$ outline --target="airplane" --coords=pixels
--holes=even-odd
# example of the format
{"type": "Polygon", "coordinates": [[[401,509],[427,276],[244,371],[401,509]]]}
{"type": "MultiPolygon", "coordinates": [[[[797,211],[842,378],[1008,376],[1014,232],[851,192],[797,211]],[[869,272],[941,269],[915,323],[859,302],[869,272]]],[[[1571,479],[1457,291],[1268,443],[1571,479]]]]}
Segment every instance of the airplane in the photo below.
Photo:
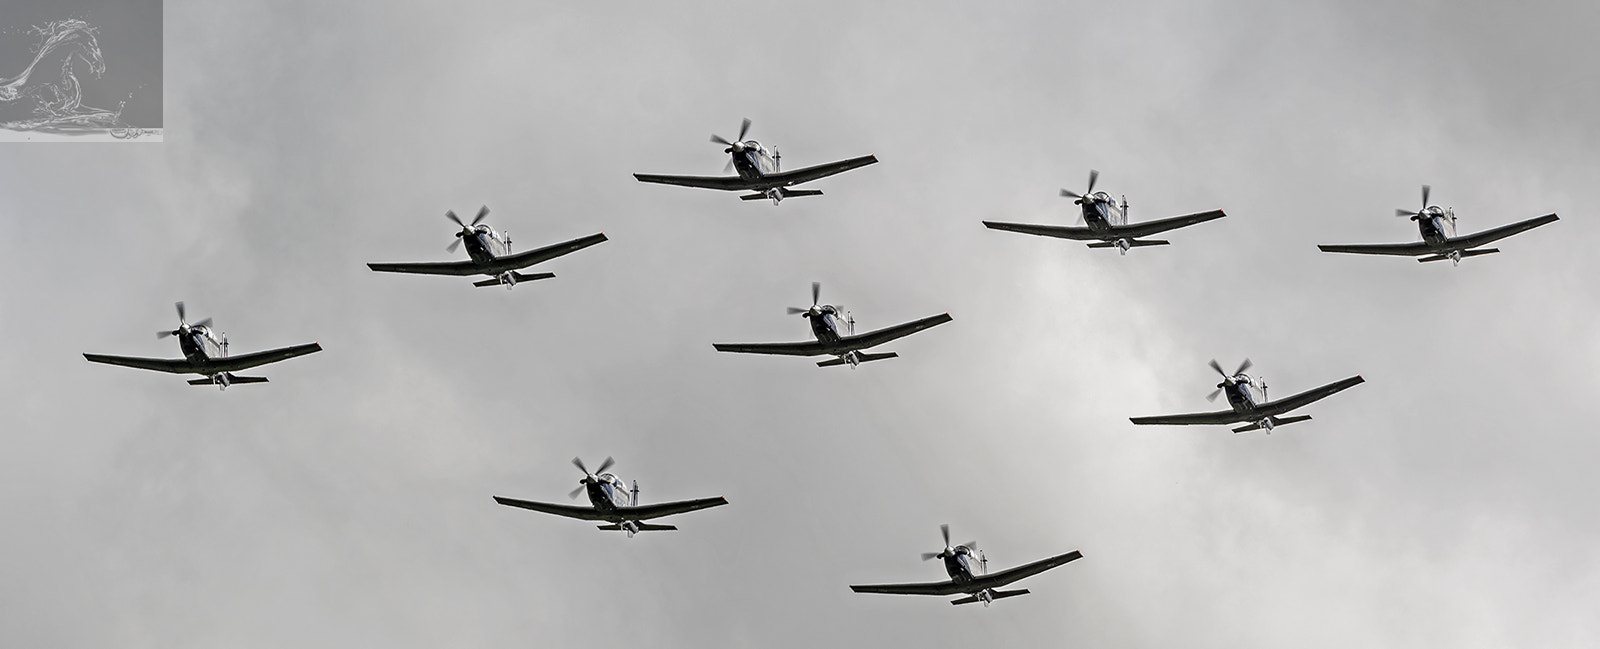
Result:
{"type": "Polygon", "coordinates": [[[1087,191],[1081,194],[1065,189],[1061,189],[1061,196],[1077,199],[1073,202],[1081,207],[1079,224],[1086,223],[1087,227],[1075,227],[984,221],[985,226],[992,229],[1067,239],[1096,241],[1088,244],[1089,248],[1118,248],[1123,256],[1132,247],[1168,245],[1169,241],[1138,238],[1225,217],[1223,210],[1214,210],[1141,223],[1128,223],[1129,206],[1124,195],[1120,208],[1107,193],[1093,191],[1100,172],[1091,169],[1087,191]]]}
{"type": "Polygon", "coordinates": [[[768,198],[776,206],[783,198],[822,195],[820,190],[789,189],[789,187],[878,162],[874,155],[870,155],[788,171],[780,171],[781,154],[774,148],[769,150],[757,141],[744,139],[752,121],[746,117],[742,123],[738,138],[731,142],[715,134],[711,136],[711,142],[727,146],[724,151],[732,156],[723,173],[736,169],[739,176],[710,177],[634,174],[639,181],[643,182],[732,191],[751,191],[758,192],[739,197],[747,201],[768,198]]]}
{"type": "Polygon", "coordinates": [[[636,480],[629,491],[625,481],[606,470],[614,464],[613,458],[607,457],[598,469],[598,475],[589,471],[578,457],[571,461],[586,476],[580,480],[580,486],[568,495],[574,499],[586,490],[593,507],[585,507],[528,501],[495,496],[494,500],[499,504],[584,520],[605,521],[609,524],[597,526],[599,530],[624,531],[629,538],[640,531],[667,531],[678,530],[676,526],[650,524],[643,521],[728,504],[724,496],[640,506],[638,498],[640,491],[636,480]]]}
{"type": "Polygon", "coordinates": [[[1422,257],[1418,262],[1426,262],[1450,259],[1455,267],[1464,258],[1500,252],[1498,248],[1474,249],[1506,237],[1559,220],[1555,213],[1464,236],[1456,236],[1456,218],[1452,209],[1429,204],[1430,185],[1422,185],[1422,209],[1416,212],[1400,209],[1395,210],[1396,217],[1407,217],[1417,222],[1423,241],[1414,243],[1398,244],[1361,244],[1319,245],[1319,249],[1324,252],[1422,257]]]}
{"type": "Polygon", "coordinates": [[[223,333],[219,339],[213,332],[210,317],[193,324],[186,322],[185,302],[180,301],[175,304],[180,320],[178,329],[157,331],[157,339],[177,335],[184,359],[161,359],[118,356],[84,353],[87,361],[180,374],[195,373],[207,378],[188,380],[189,385],[216,384],[221,391],[233,384],[269,382],[267,378],[254,376],[237,376],[234,372],[321,351],[319,343],[304,344],[236,356],[229,356],[227,335],[223,333]]]}
{"type": "Polygon", "coordinates": [[[788,307],[788,313],[801,315],[809,320],[816,341],[789,343],[714,343],[714,349],[723,352],[806,356],[832,355],[838,358],[817,363],[819,367],[841,366],[848,363],[853,369],[861,363],[898,357],[897,353],[867,353],[862,351],[952,320],[948,313],[927,317],[922,319],[861,334],[855,334],[853,317],[844,313],[841,306],[818,304],[821,283],[812,282],[813,305],[809,308],[788,307]],[[841,325],[845,326],[845,333],[841,335],[841,325]]]}
{"type": "Polygon", "coordinates": [[[991,574],[987,573],[986,559],[973,541],[951,548],[948,523],[940,526],[945,542],[945,548],[939,553],[923,553],[921,558],[925,561],[935,558],[942,559],[950,580],[945,582],[849,586],[853,591],[859,593],[901,594],[947,596],[961,593],[969,596],[950,601],[953,606],[982,601],[987,608],[993,600],[1028,594],[1030,590],[1024,589],[1004,591],[999,588],[1030,576],[1038,574],[1081,558],[1081,552],[1074,551],[991,574]]]}
{"type": "Polygon", "coordinates": [[[1284,417],[1279,416],[1330,396],[1365,381],[1359,375],[1316,388],[1276,401],[1269,401],[1266,394],[1267,386],[1264,380],[1243,373],[1253,365],[1247,357],[1233,374],[1225,374],[1214,358],[1209,365],[1223,377],[1223,381],[1206,399],[1214,402],[1219,394],[1226,394],[1232,410],[1207,413],[1131,418],[1132,423],[1140,425],[1200,425],[1251,422],[1247,425],[1232,429],[1235,434],[1261,429],[1270,434],[1274,427],[1309,420],[1311,415],[1284,417]],[[1259,402],[1252,388],[1260,393],[1259,402]]]}
{"type": "Polygon", "coordinates": [[[519,270],[608,240],[603,232],[521,253],[511,253],[511,238],[504,232],[497,232],[487,225],[479,225],[490,210],[484,205],[470,224],[464,223],[451,209],[446,212],[445,217],[463,228],[454,235],[458,238],[447,247],[447,251],[453,253],[464,241],[471,260],[455,262],[367,263],[373,271],[458,276],[487,275],[493,278],[474,282],[473,286],[484,287],[502,285],[509,291],[518,282],[554,278],[554,273],[522,274],[519,270]]]}

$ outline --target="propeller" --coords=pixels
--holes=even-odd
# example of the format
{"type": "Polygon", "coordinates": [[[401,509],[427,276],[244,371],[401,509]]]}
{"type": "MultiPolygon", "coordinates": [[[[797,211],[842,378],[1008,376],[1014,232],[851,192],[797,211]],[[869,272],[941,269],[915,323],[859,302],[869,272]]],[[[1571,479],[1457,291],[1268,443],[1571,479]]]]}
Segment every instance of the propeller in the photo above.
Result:
{"type": "Polygon", "coordinates": [[[944,542],[944,548],[941,552],[933,553],[921,553],[922,560],[926,561],[935,558],[941,558],[954,552],[953,548],[950,547],[949,524],[941,524],[940,527],[944,542]]]}
{"type": "Polygon", "coordinates": [[[1087,190],[1082,194],[1077,193],[1067,189],[1061,189],[1061,196],[1077,199],[1074,203],[1080,203],[1088,197],[1093,194],[1095,185],[1099,174],[1097,170],[1090,169],[1088,186],[1087,190]]]}
{"type": "Polygon", "coordinates": [[[820,282],[812,282],[812,292],[813,302],[810,308],[787,307],[787,313],[791,315],[797,314],[801,314],[806,317],[822,313],[831,308],[836,314],[842,307],[831,305],[819,305],[820,295],[820,282]]]}
{"type": "MultiPolygon", "coordinates": [[[[742,122],[738,138],[734,141],[729,141],[716,134],[711,135],[711,142],[727,146],[726,153],[738,153],[743,151],[745,147],[744,142],[745,137],[751,125],[751,119],[745,118],[742,122]]],[[[724,175],[732,170],[734,162],[731,156],[723,170],[724,175]]]]}
{"type": "Polygon", "coordinates": [[[608,456],[602,463],[596,472],[590,472],[578,456],[573,458],[572,463],[578,468],[585,473],[585,477],[579,481],[581,485],[569,493],[569,499],[575,499],[583,492],[588,484],[598,481],[596,473],[603,473],[614,464],[614,459],[608,456]]]}
{"type": "MultiPolygon", "coordinates": [[[[1088,185],[1088,188],[1082,195],[1067,189],[1061,189],[1061,196],[1075,199],[1074,204],[1083,204],[1085,200],[1093,200],[1088,198],[1094,191],[1094,187],[1098,178],[1099,172],[1091,168],[1088,185]]],[[[1084,221],[1080,212],[1077,223],[1081,225],[1084,221]]]]}
{"type": "Polygon", "coordinates": [[[447,219],[461,226],[462,230],[456,234],[456,241],[452,242],[447,248],[447,252],[454,253],[461,243],[462,238],[467,235],[473,233],[476,227],[489,213],[489,210],[485,204],[480,209],[475,217],[470,224],[463,223],[459,217],[451,210],[447,210],[446,215],[447,219]]]}
{"type": "Polygon", "coordinates": [[[752,123],[749,118],[743,119],[737,140],[731,142],[714,133],[711,137],[711,142],[721,144],[729,147],[729,153],[743,151],[745,137],[752,123]]]}
{"type": "Polygon", "coordinates": [[[205,318],[198,322],[191,324],[186,321],[186,309],[184,301],[179,301],[174,304],[180,319],[180,324],[179,329],[158,331],[157,338],[161,339],[169,336],[180,335],[195,327],[209,327],[213,320],[209,317],[205,318]]]}
{"type": "MultiPolygon", "coordinates": [[[[1213,358],[1208,365],[1224,378],[1224,385],[1232,385],[1238,382],[1237,376],[1249,369],[1254,363],[1247,357],[1232,374],[1225,373],[1218,362],[1213,358]]],[[[1219,396],[1222,391],[1222,386],[1219,386],[1217,390],[1207,396],[1207,401],[1213,401],[1219,396]]]]}
{"type": "MultiPolygon", "coordinates": [[[[1431,190],[1431,185],[1424,184],[1422,187],[1422,206],[1421,210],[1426,210],[1428,206],[1429,197],[1431,190]]],[[[1398,217],[1410,217],[1414,219],[1421,215],[1421,211],[1414,212],[1402,209],[1396,209],[1394,214],[1398,217]]]]}

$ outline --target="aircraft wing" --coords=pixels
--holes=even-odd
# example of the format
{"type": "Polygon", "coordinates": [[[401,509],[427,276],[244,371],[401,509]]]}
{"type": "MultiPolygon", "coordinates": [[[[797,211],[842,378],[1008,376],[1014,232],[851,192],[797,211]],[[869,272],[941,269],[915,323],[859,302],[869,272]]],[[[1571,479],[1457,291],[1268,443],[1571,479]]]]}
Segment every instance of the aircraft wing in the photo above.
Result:
{"type": "Polygon", "coordinates": [[[943,596],[966,592],[962,585],[958,585],[952,580],[942,582],[898,584],[866,585],[853,585],[849,587],[855,592],[862,593],[925,595],[943,596]]]}
{"type": "Polygon", "coordinates": [[[1110,228],[1109,233],[1121,237],[1131,238],[1142,237],[1225,217],[1225,213],[1221,210],[1213,210],[1204,212],[1140,223],[1114,226],[1110,228]]]}
{"type": "Polygon", "coordinates": [[[1547,215],[1461,237],[1457,237],[1451,240],[1452,245],[1460,242],[1463,249],[1481,246],[1558,220],[1557,215],[1553,213],[1547,215]]]}
{"type": "Polygon", "coordinates": [[[489,264],[481,266],[479,271],[488,274],[498,274],[506,271],[519,269],[544,262],[609,240],[603,233],[595,234],[529,251],[499,257],[489,264]]]}
{"type": "Polygon", "coordinates": [[[90,354],[83,354],[88,361],[173,373],[213,374],[238,371],[303,355],[321,351],[320,344],[310,343],[254,353],[214,359],[204,364],[197,364],[184,359],[160,359],[90,354]]]}
{"type": "Polygon", "coordinates": [[[714,347],[717,351],[726,352],[783,355],[814,356],[828,353],[828,348],[818,341],[788,343],[715,343],[714,347]]]}
{"type": "Polygon", "coordinates": [[[449,262],[381,263],[368,263],[369,268],[375,271],[420,274],[460,276],[486,274],[483,268],[472,260],[449,262]]]}
{"type": "Polygon", "coordinates": [[[1030,576],[1038,574],[1078,559],[1083,558],[1081,552],[1075,550],[1071,552],[998,572],[975,577],[970,585],[985,588],[998,588],[1030,576]]]}
{"type": "Polygon", "coordinates": [[[1402,244],[1319,244],[1318,249],[1324,252],[1362,254],[1408,256],[1417,256],[1436,252],[1433,248],[1424,242],[1402,244]]]}
{"type": "Polygon", "coordinates": [[[951,321],[952,317],[946,313],[928,317],[915,321],[885,328],[862,334],[842,337],[836,347],[852,349],[864,349],[876,346],[951,321]]]}
{"type": "Polygon", "coordinates": [[[1100,240],[1102,236],[1093,232],[1087,227],[1077,227],[1042,225],[1001,222],[983,221],[984,225],[991,229],[1016,232],[1041,236],[1078,240],[1100,240]]]}
{"type": "Polygon", "coordinates": [[[1316,388],[1281,399],[1260,405],[1257,409],[1260,413],[1274,416],[1292,411],[1364,382],[1363,378],[1359,375],[1316,388]]]}
{"type": "Polygon", "coordinates": [[[205,373],[230,372],[239,371],[320,351],[322,349],[317,342],[246,354],[213,359],[197,368],[205,373]]]}
{"type": "Polygon", "coordinates": [[[877,162],[876,156],[871,155],[851,159],[807,167],[795,170],[778,172],[764,175],[761,182],[761,187],[778,186],[789,186],[803,183],[840,173],[877,162]]]}
{"type": "Polygon", "coordinates": [[[485,274],[493,275],[534,265],[606,241],[607,237],[603,233],[599,233],[533,250],[497,258],[489,264],[479,264],[473,261],[394,263],[367,263],[373,271],[419,274],[462,276],[485,274]]]}
{"type": "Polygon", "coordinates": [[[1132,423],[1140,425],[1204,425],[1236,423],[1246,419],[1232,409],[1223,411],[1204,413],[1143,417],[1131,418],[1132,423]]]}
{"type": "Polygon", "coordinates": [[[630,520],[641,521],[694,511],[728,504],[724,497],[718,497],[636,506],[637,507],[620,508],[618,512],[630,520]]]}
{"type": "Polygon", "coordinates": [[[680,176],[644,174],[634,174],[637,180],[643,182],[732,191],[756,189],[761,187],[738,176],[724,177],[680,176]]]}
{"type": "Polygon", "coordinates": [[[84,353],[85,358],[89,361],[135,368],[174,373],[197,373],[197,366],[186,359],[163,359],[117,356],[84,353]]]}
{"type": "Polygon", "coordinates": [[[586,520],[605,520],[608,518],[593,507],[536,502],[494,496],[494,500],[499,504],[572,518],[586,520]]]}

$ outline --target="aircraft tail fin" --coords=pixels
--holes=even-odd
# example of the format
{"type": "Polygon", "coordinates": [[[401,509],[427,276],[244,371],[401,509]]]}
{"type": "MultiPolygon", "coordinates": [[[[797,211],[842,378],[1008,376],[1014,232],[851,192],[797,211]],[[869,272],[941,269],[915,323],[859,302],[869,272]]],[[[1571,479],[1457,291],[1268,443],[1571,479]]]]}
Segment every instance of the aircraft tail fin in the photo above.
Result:
{"type": "MultiPolygon", "coordinates": [[[[894,358],[898,357],[897,353],[891,352],[874,354],[857,352],[858,362],[866,362],[894,358]]],[[[847,365],[849,362],[841,358],[837,358],[830,360],[817,363],[818,367],[830,367],[834,366],[847,365]]]]}
{"type": "MultiPolygon", "coordinates": [[[[989,591],[991,601],[1021,595],[1029,594],[1030,590],[1024,589],[1006,591],[994,590],[989,591]]],[[[956,605],[972,603],[983,601],[981,597],[974,595],[951,601],[951,604],[956,605]]]]}
{"type": "MultiPolygon", "coordinates": [[[[1496,248],[1489,249],[1467,250],[1460,252],[1460,257],[1464,258],[1501,252],[1496,248]]],[[[1426,257],[1418,258],[1418,262],[1426,262],[1450,259],[1449,255],[1435,255],[1426,257]]]]}
{"type": "MultiPolygon", "coordinates": [[[[511,274],[514,280],[518,282],[546,279],[555,277],[555,273],[544,273],[524,274],[513,271],[511,274]]],[[[497,277],[489,279],[475,282],[472,284],[477,287],[485,287],[501,285],[501,280],[497,277]]]]}
{"type": "MultiPolygon", "coordinates": [[[[642,532],[643,531],[676,531],[678,528],[672,525],[660,525],[644,523],[634,523],[634,531],[642,532]]],[[[625,529],[619,524],[599,525],[597,529],[609,531],[621,531],[625,529]]]]}
{"type": "MultiPolygon", "coordinates": [[[[1309,414],[1289,417],[1270,417],[1273,426],[1280,426],[1309,420],[1312,418],[1309,414]]],[[[1263,427],[1257,422],[1242,427],[1233,429],[1233,432],[1238,433],[1247,432],[1261,429],[1263,427]]]]}
{"type": "MultiPolygon", "coordinates": [[[[787,198],[805,196],[815,196],[824,194],[821,190],[800,190],[794,189],[778,188],[777,190],[782,198],[787,198]]],[[[746,201],[767,199],[771,197],[764,193],[748,194],[739,197],[746,201]]]]}
{"type": "MultiPolygon", "coordinates": [[[[1131,239],[1126,241],[1130,247],[1140,247],[1164,245],[1168,245],[1171,243],[1166,240],[1143,240],[1131,239]]],[[[1103,241],[1086,244],[1090,248],[1110,248],[1117,247],[1116,242],[1108,242],[1103,241]]]]}
{"type": "MultiPolygon", "coordinates": [[[[233,375],[231,373],[227,375],[227,384],[232,385],[251,383],[262,383],[269,382],[266,377],[244,376],[233,375]]],[[[191,385],[213,385],[216,383],[210,378],[201,378],[187,381],[191,385]]]]}

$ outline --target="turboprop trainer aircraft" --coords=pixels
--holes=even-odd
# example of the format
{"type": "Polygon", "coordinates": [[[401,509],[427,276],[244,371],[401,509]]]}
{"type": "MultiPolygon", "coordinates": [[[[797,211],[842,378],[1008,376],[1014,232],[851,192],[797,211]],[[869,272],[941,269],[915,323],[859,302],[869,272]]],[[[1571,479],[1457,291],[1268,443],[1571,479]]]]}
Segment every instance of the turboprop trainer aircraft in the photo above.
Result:
{"type": "Polygon", "coordinates": [[[798,314],[808,319],[816,341],[785,343],[715,343],[714,348],[718,351],[726,352],[804,356],[835,355],[836,359],[818,362],[820,368],[848,364],[854,369],[859,363],[898,357],[896,353],[866,353],[861,351],[949,321],[952,317],[946,313],[858,335],[854,333],[854,320],[839,306],[818,304],[821,283],[812,282],[813,305],[809,308],[788,307],[788,314],[798,314]],[[841,335],[841,324],[847,332],[841,335]]]}
{"type": "Polygon", "coordinates": [[[480,224],[490,210],[484,205],[470,224],[463,223],[452,210],[446,212],[446,218],[463,228],[454,235],[458,238],[447,247],[447,251],[453,253],[464,241],[471,260],[455,262],[368,263],[373,271],[458,276],[487,275],[493,278],[474,282],[474,286],[482,287],[504,285],[509,291],[517,282],[554,278],[554,273],[521,274],[518,270],[606,241],[603,232],[521,253],[511,253],[511,239],[506,232],[497,232],[488,226],[480,224]]]}
{"type": "Polygon", "coordinates": [[[1232,430],[1237,433],[1263,429],[1269,434],[1275,426],[1291,424],[1312,419],[1309,415],[1286,417],[1278,416],[1300,408],[1365,381],[1359,375],[1275,401],[1268,401],[1266,394],[1267,386],[1264,380],[1244,373],[1253,364],[1246,358],[1233,375],[1225,374],[1214,358],[1209,365],[1223,377],[1216,390],[1206,398],[1213,402],[1219,394],[1226,394],[1232,410],[1207,413],[1131,418],[1135,425],[1197,425],[1251,422],[1247,425],[1232,430]],[[1259,403],[1253,390],[1260,393],[1259,403]]]}
{"type": "Polygon", "coordinates": [[[1414,243],[1398,244],[1365,244],[1319,245],[1319,249],[1325,252],[1406,256],[1420,256],[1419,263],[1449,259],[1457,266],[1462,258],[1500,252],[1497,248],[1473,249],[1527,230],[1557,221],[1559,217],[1554,213],[1465,236],[1457,236],[1454,210],[1429,204],[1430,185],[1422,185],[1422,210],[1417,212],[1401,209],[1395,211],[1396,217],[1407,217],[1417,222],[1423,241],[1414,243]]]}
{"type": "Polygon", "coordinates": [[[1224,217],[1224,211],[1215,210],[1141,223],[1127,223],[1129,204],[1123,196],[1120,208],[1107,193],[1093,191],[1099,172],[1091,169],[1087,191],[1081,194],[1065,189],[1060,190],[1062,196],[1076,199],[1074,203],[1081,207],[1079,223],[1086,223],[1087,227],[1072,227],[984,221],[985,226],[992,229],[1059,238],[1096,241],[1087,245],[1091,248],[1118,248],[1124,256],[1129,248],[1170,244],[1165,240],[1139,239],[1139,238],[1224,217]]]}
{"type": "Polygon", "coordinates": [[[192,324],[186,322],[185,303],[180,301],[175,306],[181,322],[177,329],[157,331],[157,339],[176,335],[185,358],[181,359],[162,359],[116,356],[84,353],[88,361],[180,374],[200,374],[207,378],[188,380],[191,385],[215,384],[222,390],[232,384],[268,382],[266,377],[236,376],[235,372],[320,351],[320,344],[312,343],[235,356],[228,356],[228,341],[225,332],[219,337],[213,334],[210,317],[192,324]]]}
{"type": "Polygon", "coordinates": [[[500,504],[578,519],[609,522],[597,528],[602,530],[625,531],[630,538],[639,531],[665,531],[676,530],[676,526],[648,524],[642,521],[728,504],[724,497],[717,497],[640,506],[638,499],[640,489],[635,480],[630,491],[625,480],[605,471],[615,462],[608,456],[599,468],[599,475],[589,472],[580,459],[575,457],[572,463],[586,475],[579,481],[581,486],[569,493],[569,498],[575,498],[586,490],[593,507],[586,507],[519,500],[495,496],[494,500],[500,504]]]}
{"type": "Polygon", "coordinates": [[[776,206],[783,198],[822,195],[821,190],[800,190],[787,188],[877,162],[876,157],[871,155],[789,171],[780,171],[781,154],[774,148],[770,151],[755,140],[744,140],[751,123],[747,117],[742,123],[738,138],[731,142],[713,133],[711,142],[728,146],[724,151],[732,156],[723,173],[736,168],[737,177],[713,177],[634,174],[639,181],[720,190],[758,192],[739,197],[743,200],[770,199],[776,206]]]}
{"type": "Polygon", "coordinates": [[[955,605],[982,601],[987,606],[996,599],[1028,594],[1028,589],[1004,591],[998,589],[1011,583],[1082,558],[1081,552],[1075,551],[994,573],[987,573],[986,560],[974,541],[951,548],[948,523],[940,526],[945,542],[945,548],[939,553],[922,553],[923,561],[940,557],[951,580],[943,582],[875,585],[852,585],[851,590],[861,593],[904,594],[946,596],[961,593],[969,596],[951,601],[955,605]]]}

